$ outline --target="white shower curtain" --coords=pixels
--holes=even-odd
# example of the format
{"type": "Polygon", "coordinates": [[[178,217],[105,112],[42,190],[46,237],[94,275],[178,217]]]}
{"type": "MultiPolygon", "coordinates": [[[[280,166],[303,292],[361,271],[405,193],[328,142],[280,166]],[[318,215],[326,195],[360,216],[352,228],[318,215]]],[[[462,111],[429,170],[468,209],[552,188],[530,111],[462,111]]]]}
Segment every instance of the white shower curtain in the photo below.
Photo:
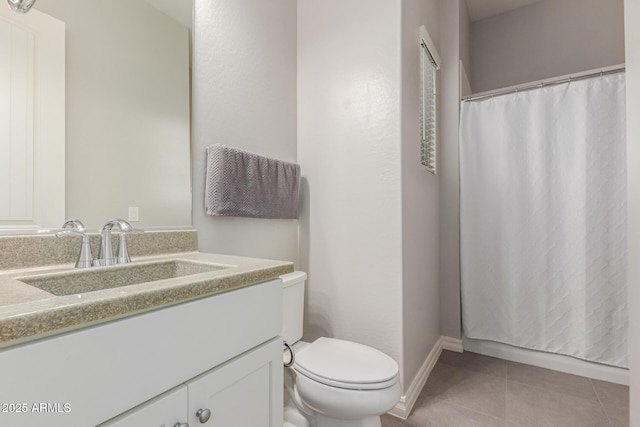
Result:
{"type": "Polygon", "coordinates": [[[586,360],[627,368],[626,218],[625,107],[624,74],[614,74],[476,101],[462,103],[460,139],[460,192],[462,305],[464,334],[470,338],[490,340],[527,348],[569,355],[586,360]]]}

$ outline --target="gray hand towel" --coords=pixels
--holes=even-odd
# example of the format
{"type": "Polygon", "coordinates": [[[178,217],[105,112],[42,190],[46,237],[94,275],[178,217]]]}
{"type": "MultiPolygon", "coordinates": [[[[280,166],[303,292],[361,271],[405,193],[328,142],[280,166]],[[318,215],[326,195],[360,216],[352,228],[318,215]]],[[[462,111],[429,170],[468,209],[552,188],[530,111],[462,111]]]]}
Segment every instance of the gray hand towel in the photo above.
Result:
{"type": "Polygon", "coordinates": [[[265,157],[235,148],[215,143],[207,148],[207,164],[205,194],[206,214],[213,216],[234,216],[260,218],[295,219],[299,217],[299,196],[300,168],[298,164],[265,157]]]}

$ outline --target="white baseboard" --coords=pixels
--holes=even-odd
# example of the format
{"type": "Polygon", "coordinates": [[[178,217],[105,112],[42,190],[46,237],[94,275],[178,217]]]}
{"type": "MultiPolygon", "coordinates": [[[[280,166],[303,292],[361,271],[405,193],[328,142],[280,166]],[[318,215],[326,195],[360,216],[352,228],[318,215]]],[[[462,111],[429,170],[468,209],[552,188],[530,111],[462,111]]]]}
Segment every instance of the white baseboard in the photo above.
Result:
{"type": "Polygon", "coordinates": [[[460,339],[449,337],[443,336],[439,339],[442,340],[442,349],[461,353],[463,352],[463,341],[460,339]]]}
{"type": "Polygon", "coordinates": [[[468,351],[511,361],[582,376],[595,379],[626,385],[629,385],[629,370],[582,360],[568,356],[521,348],[491,341],[472,339],[464,337],[464,349],[468,351]]]}
{"type": "Polygon", "coordinates": [[[396,406],[388,412],[391,415],[404,419],[408,418],[414,405],[428,378],[440,355],[443,350],[447,350],[459,352],[463,352],[462,340],[449,337],[441,336],[434,345],[417,374],[412,381],[404,395],[400,399],[396,406]]]}

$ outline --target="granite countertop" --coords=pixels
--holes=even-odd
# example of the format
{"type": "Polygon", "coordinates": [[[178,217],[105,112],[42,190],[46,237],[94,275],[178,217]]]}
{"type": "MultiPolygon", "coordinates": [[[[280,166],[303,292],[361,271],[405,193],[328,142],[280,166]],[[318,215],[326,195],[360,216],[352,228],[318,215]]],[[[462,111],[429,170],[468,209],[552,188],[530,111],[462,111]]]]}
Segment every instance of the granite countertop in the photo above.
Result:
{"type": "Polygon", "coordinates": [[[130,264],[107,267],[95,267],[88,269],[74,269],[72,264],[9,270],[0,272],[0,348],[9,346],[121,318],[267,281],[293,271],[293,263],[288,262],[193,252],[185,252],[160,255],[138,257],[130,264]],[[63,296],[57,296],[18,280],[25,277],[46,276],[51,274],[70,273],[70,278],[82,272],[112,269],[122,269],[139,264],[183,259],[184,262],[211,264],[225,267],[213,271],[196,273],[190,275],[63,296]]]}

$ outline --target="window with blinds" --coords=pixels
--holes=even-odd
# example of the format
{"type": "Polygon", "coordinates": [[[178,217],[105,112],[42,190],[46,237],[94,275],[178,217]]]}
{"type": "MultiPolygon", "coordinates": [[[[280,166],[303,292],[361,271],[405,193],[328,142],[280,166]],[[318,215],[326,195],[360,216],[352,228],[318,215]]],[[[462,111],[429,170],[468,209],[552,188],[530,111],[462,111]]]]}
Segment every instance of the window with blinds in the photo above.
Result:
{"type": "Polygon", "coordinates": [[[440,59],[434,45],[425,28],[421,26],[420,31],[420,36],[421,92],[421,163],[430,172],[436,175],[437,163],[437,87],[436,72],[439,68],[440,59]]]}

